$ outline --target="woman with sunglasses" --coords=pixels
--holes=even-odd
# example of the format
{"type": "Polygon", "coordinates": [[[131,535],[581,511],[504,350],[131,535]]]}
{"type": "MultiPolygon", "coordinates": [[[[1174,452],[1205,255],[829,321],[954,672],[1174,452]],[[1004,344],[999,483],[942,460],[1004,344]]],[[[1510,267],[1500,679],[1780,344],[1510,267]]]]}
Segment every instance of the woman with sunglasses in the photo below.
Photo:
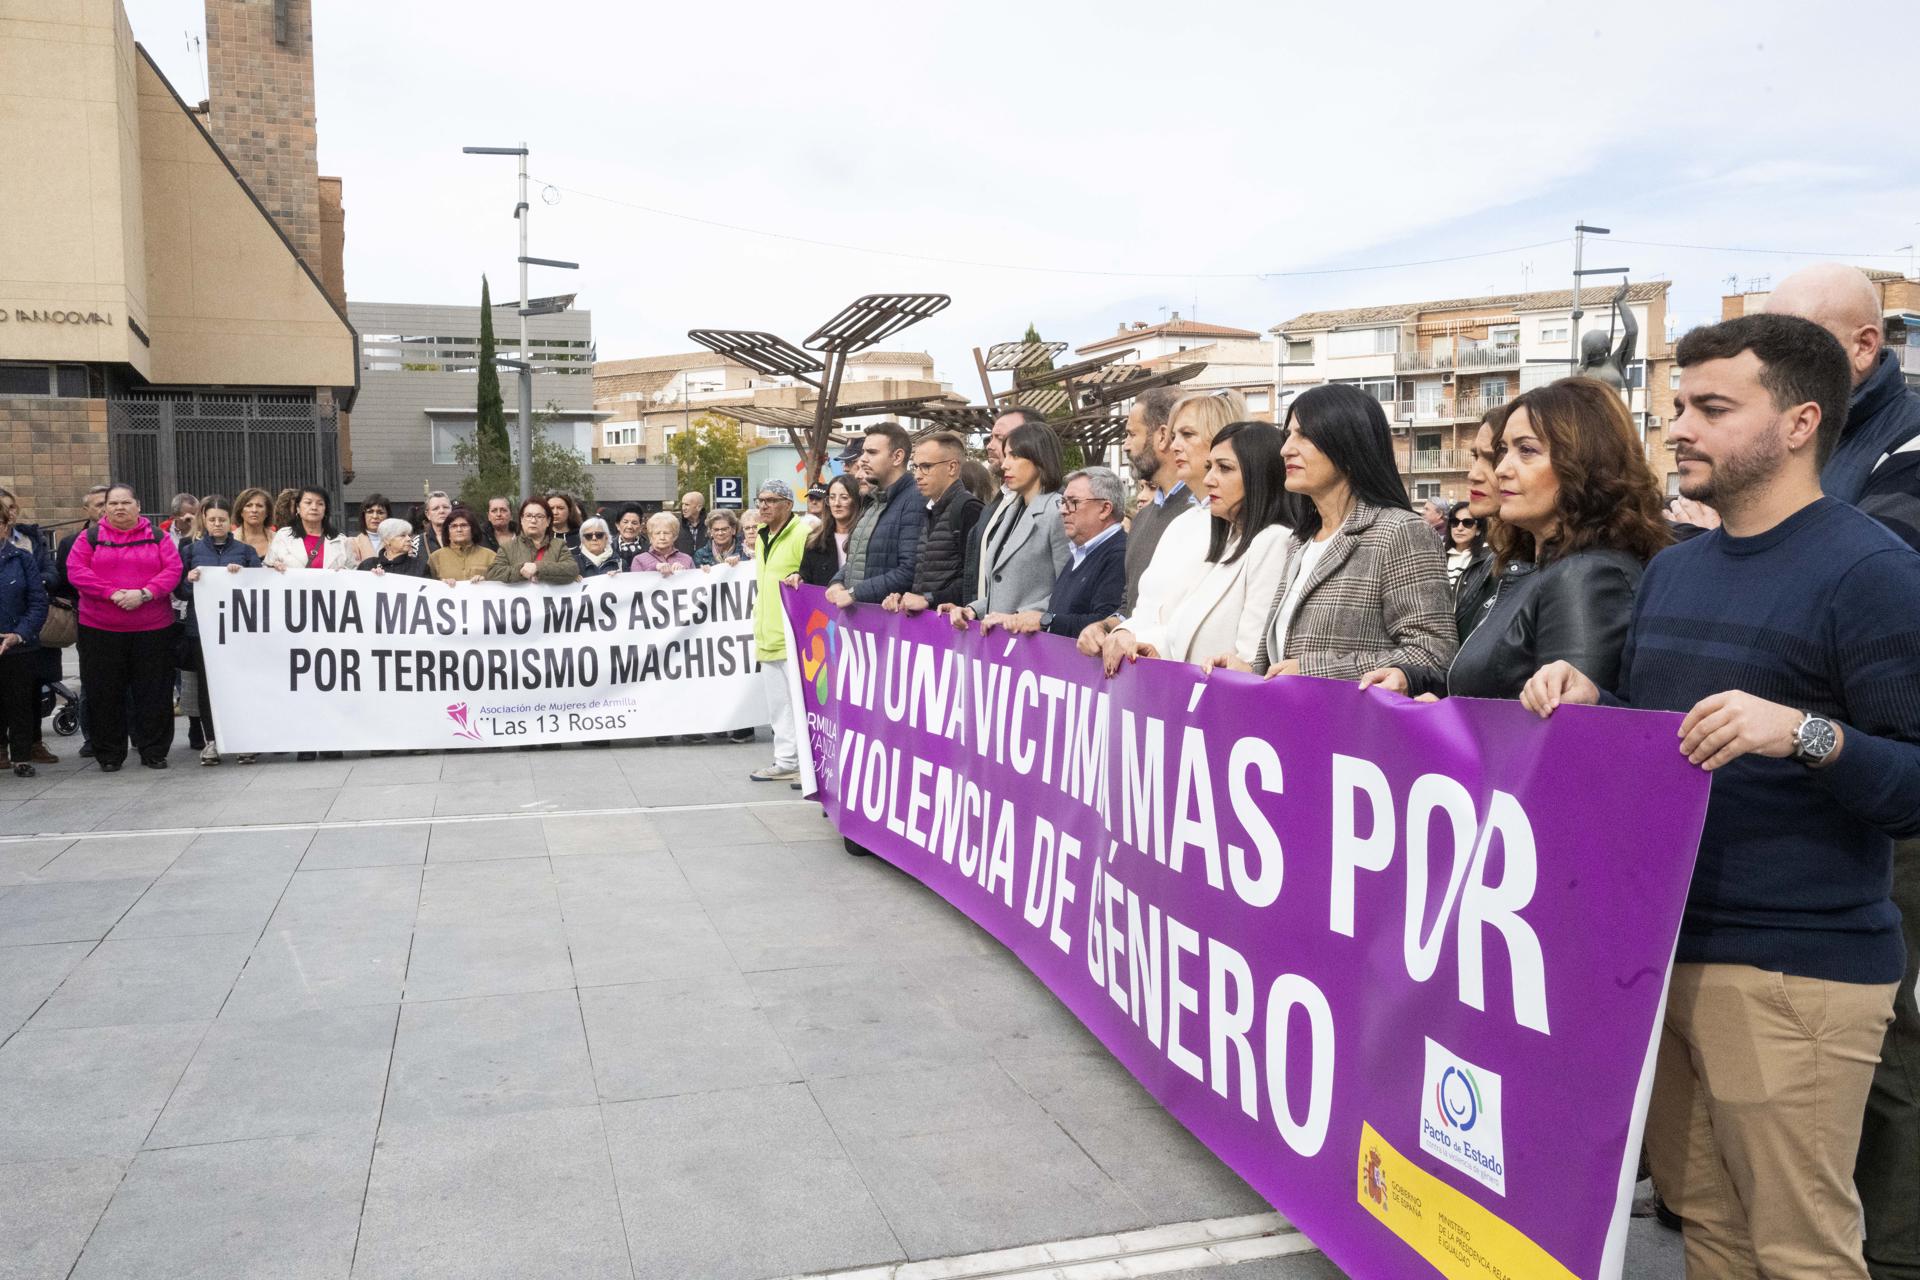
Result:
{"type": "Polygon", "coordinates": [[[621,560],[615,548],[608,525],[602,517],[596,516],[587,519],[580,527],[580,545],[572,551],[579,566],[581,578],[618,574],[621,570],[621,560]]]}

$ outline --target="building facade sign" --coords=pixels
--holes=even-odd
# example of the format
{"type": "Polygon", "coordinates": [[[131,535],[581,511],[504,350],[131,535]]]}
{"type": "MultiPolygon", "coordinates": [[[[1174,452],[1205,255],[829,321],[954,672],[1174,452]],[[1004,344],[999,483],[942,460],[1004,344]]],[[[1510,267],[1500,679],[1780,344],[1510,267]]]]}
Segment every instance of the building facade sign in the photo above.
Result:
{"type": "Polygon", "coordinates": [[[83,311],[60,309],[8,309],[0,306],[0,323],[50,324],[79,326],[114,325],[112,312],[83,311]]]}

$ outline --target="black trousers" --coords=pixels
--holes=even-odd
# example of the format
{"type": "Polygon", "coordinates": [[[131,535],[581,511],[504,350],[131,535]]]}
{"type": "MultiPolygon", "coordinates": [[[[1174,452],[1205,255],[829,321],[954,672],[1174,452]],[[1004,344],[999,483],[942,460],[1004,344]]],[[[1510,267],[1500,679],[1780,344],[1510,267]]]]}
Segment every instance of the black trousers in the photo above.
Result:
{"type": "Polygon", "coordinates": [[[191,716],[197,716],[201,721],[201,727],[205,738],[210,741],[215,739],[212,698],[205,674],[204,652],[198,634],[183,633],[180,646],[181,670],[195,673],[198,677],[198,696],[197,705],[182,708],[191,716]]]}
{"type": "Polygon", "coordinates": [[[38,708],[39,656],[37,651],[13,649],[0,657],[0,725],[4,730],[6,752],[14,764],[30,761],[36,726],[39,720],[38,708]]]}
{"type": "Polygon", "coordinates": [[[130,743],[143,761],[164,757],[171,749],[173,739],[172,686],[174,670],[171,627],[148,631],[116,632],[80,626],[78,639],[81,679],[86,690],[85,709],[96,760],[103,765],[124,763],[130,743]]]}

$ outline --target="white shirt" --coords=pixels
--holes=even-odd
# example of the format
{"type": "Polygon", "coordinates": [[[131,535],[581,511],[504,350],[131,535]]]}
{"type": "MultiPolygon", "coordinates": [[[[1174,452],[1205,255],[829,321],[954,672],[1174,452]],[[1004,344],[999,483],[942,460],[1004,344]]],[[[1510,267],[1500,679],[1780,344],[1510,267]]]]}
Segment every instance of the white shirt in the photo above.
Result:
{"type": "Polygon", "coordinates": [[[1294,575],[1275,615],[1268,647],[1271,661],[1276,665],[1283,661],[1288,633],[1303,591],[1317,563],[1332,540],[1331,536],[1321,541],[1309,540],[1302,549],[1298,571],[1294,575]]]}
{"type": "Polygon", "coordinates": [[[1071,565],[1076,570],[1090,553],[1121,530],[1122,526],[1117,522],[1083,544],[1070,545],[1071,565]]]}

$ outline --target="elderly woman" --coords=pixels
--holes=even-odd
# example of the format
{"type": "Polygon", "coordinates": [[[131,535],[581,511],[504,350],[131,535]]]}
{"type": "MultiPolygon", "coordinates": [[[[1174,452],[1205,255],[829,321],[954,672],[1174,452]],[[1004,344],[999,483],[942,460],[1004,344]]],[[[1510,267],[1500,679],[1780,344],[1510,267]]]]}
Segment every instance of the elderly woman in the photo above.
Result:
{"type": "Polygon", "coordinates": [[[447,545],[445,524],[453,508],[453,502],[446,492],[437,490],[429,493],[423,506],[421,518],[416,528],[415,551],[423,561],[429,559],[432,553],[447,545]]]}
{"type": "Polygon", "coordinates": [[[645,535],[645,515],[638,505],[630,503],[622,507],[618,515],[615,530],[615,551],[623,570],[631,570],[633,560],[648,549],[650,545],[645,535]]]}
{"type": "Polygon", "coordinates": [[[716,566],[739,564],[746,554],[742,546],[742,526],[740,518],[731,510],[716,510],[708,518],[709,541],[695,552],[693,562],[696,567],[708,568],[716,566]]]}
{"type": "Polygon", "coordinates": [[[179,550],[141,514],[138,498],[130,486],[118,483],[110,488],[102,521],[76,539],[67,561],[67,579],[79,595],[78,648],[94,757],[102,772],[119,771],[131,745],[148,768],[165,769],[173,732],[171,709],[173,611],[168,597],[182,575],[179,550]]]}
{"type": "Polygon", "coordinates": [[[477,541],[482,526],[476,516],[466,507],[455,507],[444,523],[448,544],[433,552],[427,559],[432,576],[447,582],[484,580],[488,569],[496,558],[496,551],[477,541]]]}
{"type": "Polygon", "coordinates": [[[636,571],[655,571],[667,576],[679,570],[694,568],[692,556],[676,549],[680,533],[680,518],[668,512],[658,512],[649,519],[646,526],[650,544],[649,549],[633,559],[631,568],[636,571]]]}
{"type": "Polygon", "coordinates": [[[415,549],[413,530],[406,520],[390,517],[381,523],[376,533],[380,546],[380,553],[359,562],[358,569],[379,574],[394,574],[423,578],[431,576],[426,558],[415,549]]]}
{"type": "Polygon", "coordinates": [[[606,521],[600,515],[585,519],[580,528],[581,543],[572,551],[583,579],[620,573],[622,567],[620,559],[613,545],[611,533],[606,521]]]}
{"type": "Polygon", "coordinates": [[[553,538],[549,505],[544,497],[536,495],[523,499],[520,508],[517,534],[505,543],[485,574],[489,580],[508,583],[537,582],[561,584],[579,581],[580,567],[567,546],[553,538]]]}

